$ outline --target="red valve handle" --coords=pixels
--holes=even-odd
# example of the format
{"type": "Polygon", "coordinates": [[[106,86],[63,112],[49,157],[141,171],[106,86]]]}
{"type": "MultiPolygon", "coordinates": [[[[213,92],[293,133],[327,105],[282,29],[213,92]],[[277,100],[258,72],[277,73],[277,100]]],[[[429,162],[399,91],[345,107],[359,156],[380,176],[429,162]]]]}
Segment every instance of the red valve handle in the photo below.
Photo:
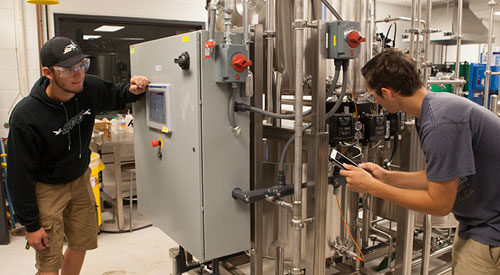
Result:
{"type": "Polygon", "coordinates": [[[355,48],[359,47],[361,43],[366,41],[366,38],[362,37],[358,31],[351,31],[348,36],[348,43],[351,48],[355,48]]]}
{"type": "Polygon", "coordinates": [[[233,59],[232,64],[234,69],[238,72],[242,72],[246,70],[247,68],[248,67],[252,65],[252,61],[248,60],[243,54],[237,54],[233,59]]]}

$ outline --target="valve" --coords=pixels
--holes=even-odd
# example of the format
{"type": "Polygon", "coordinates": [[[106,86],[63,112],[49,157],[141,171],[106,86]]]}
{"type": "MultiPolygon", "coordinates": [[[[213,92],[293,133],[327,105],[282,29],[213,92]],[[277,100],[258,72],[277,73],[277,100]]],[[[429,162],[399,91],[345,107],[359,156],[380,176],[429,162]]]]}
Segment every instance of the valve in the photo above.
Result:
{"type": "Polygon", "coordinates": [[[232,65],[236,72],[242,72],[246,70],[247,68],[248,67],[252,65],[252,61],[248,60],[243,54],[238,54],[233,58],[232,65]]]}
{"type": "Polygon", "coordinates": [[[351,48],[355,48],[359,47],[361,43],[366,41],[366,38],[362,37],[358,31],[352,30],[354,31],[349,32],[347,41],[349,45],[351,48]]]}

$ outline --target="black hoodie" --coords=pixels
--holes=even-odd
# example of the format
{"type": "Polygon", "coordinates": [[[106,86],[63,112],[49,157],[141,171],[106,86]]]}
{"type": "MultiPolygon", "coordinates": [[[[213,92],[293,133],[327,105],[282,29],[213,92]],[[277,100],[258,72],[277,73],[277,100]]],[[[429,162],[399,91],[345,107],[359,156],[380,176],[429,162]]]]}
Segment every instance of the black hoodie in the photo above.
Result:
{"type": "Polygon", "coordinates": [[[29,233],[36,231],[41,227],[39,223],[39,214],[35,194],[35,182],[41,182],[49,184],[66,184],[82,176],[88,168],[90,160],[90,151],[89,147],[96,113],[108,110],[124,109],[126,103],[135,101],[140,97],[129,92],[129,84],[116,85],[91,75],[86,75],[83,84],[83,90],[72,99],[64,103],[48,97],[45,91],[50,82],[48,78],[42,76],[34,85],[29,95],[18,103],[11,114],[8,141],[8,164],[7,183],[17,217],[29,233]]]}

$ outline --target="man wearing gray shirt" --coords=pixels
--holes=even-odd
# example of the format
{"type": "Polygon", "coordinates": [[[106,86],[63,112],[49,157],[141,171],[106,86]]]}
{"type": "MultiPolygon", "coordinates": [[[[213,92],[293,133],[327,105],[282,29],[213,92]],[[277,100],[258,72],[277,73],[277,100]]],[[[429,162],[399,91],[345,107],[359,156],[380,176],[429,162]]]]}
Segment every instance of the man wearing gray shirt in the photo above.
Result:
{"type": "Polygon", "coordinates": [[[500,274],[500,146],[498,142],[500,135],[500,118],[481,106],[466,99],[452,94],[428,92],[423,85],[413,60],[399,51],[389,50],[379,54],[369,61],[361,70],[366,82],[367,90],[373,94],[377,103],[381,105],[390,112],[403,111],[417,118],[417,128],[426,162],[426,170],[411,172],[388,171],[373,163],[364,163],[358,168],[348,165],[340,173],[345,176],[351,191],[369,193],[413,210],[443,217],[452,211],[459,222],[458,234],[455,238],[452,265],[454,274],[500,274]]]}

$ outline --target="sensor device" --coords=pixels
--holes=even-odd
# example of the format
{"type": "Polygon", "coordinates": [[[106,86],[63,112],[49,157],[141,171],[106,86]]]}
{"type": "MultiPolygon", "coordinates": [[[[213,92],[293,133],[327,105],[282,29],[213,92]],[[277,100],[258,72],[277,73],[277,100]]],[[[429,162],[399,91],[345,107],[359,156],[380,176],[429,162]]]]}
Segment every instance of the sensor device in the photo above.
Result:
{"type": "Polygon", "coordinates": [[[341,169],[345,169],[343,166],[344,163],[358,167],[358,164],[348,158],[336,150],[334,149],[333,148],[330,154],[329,159],[329,160],[333,162],[335,165],[341,169]]]}

